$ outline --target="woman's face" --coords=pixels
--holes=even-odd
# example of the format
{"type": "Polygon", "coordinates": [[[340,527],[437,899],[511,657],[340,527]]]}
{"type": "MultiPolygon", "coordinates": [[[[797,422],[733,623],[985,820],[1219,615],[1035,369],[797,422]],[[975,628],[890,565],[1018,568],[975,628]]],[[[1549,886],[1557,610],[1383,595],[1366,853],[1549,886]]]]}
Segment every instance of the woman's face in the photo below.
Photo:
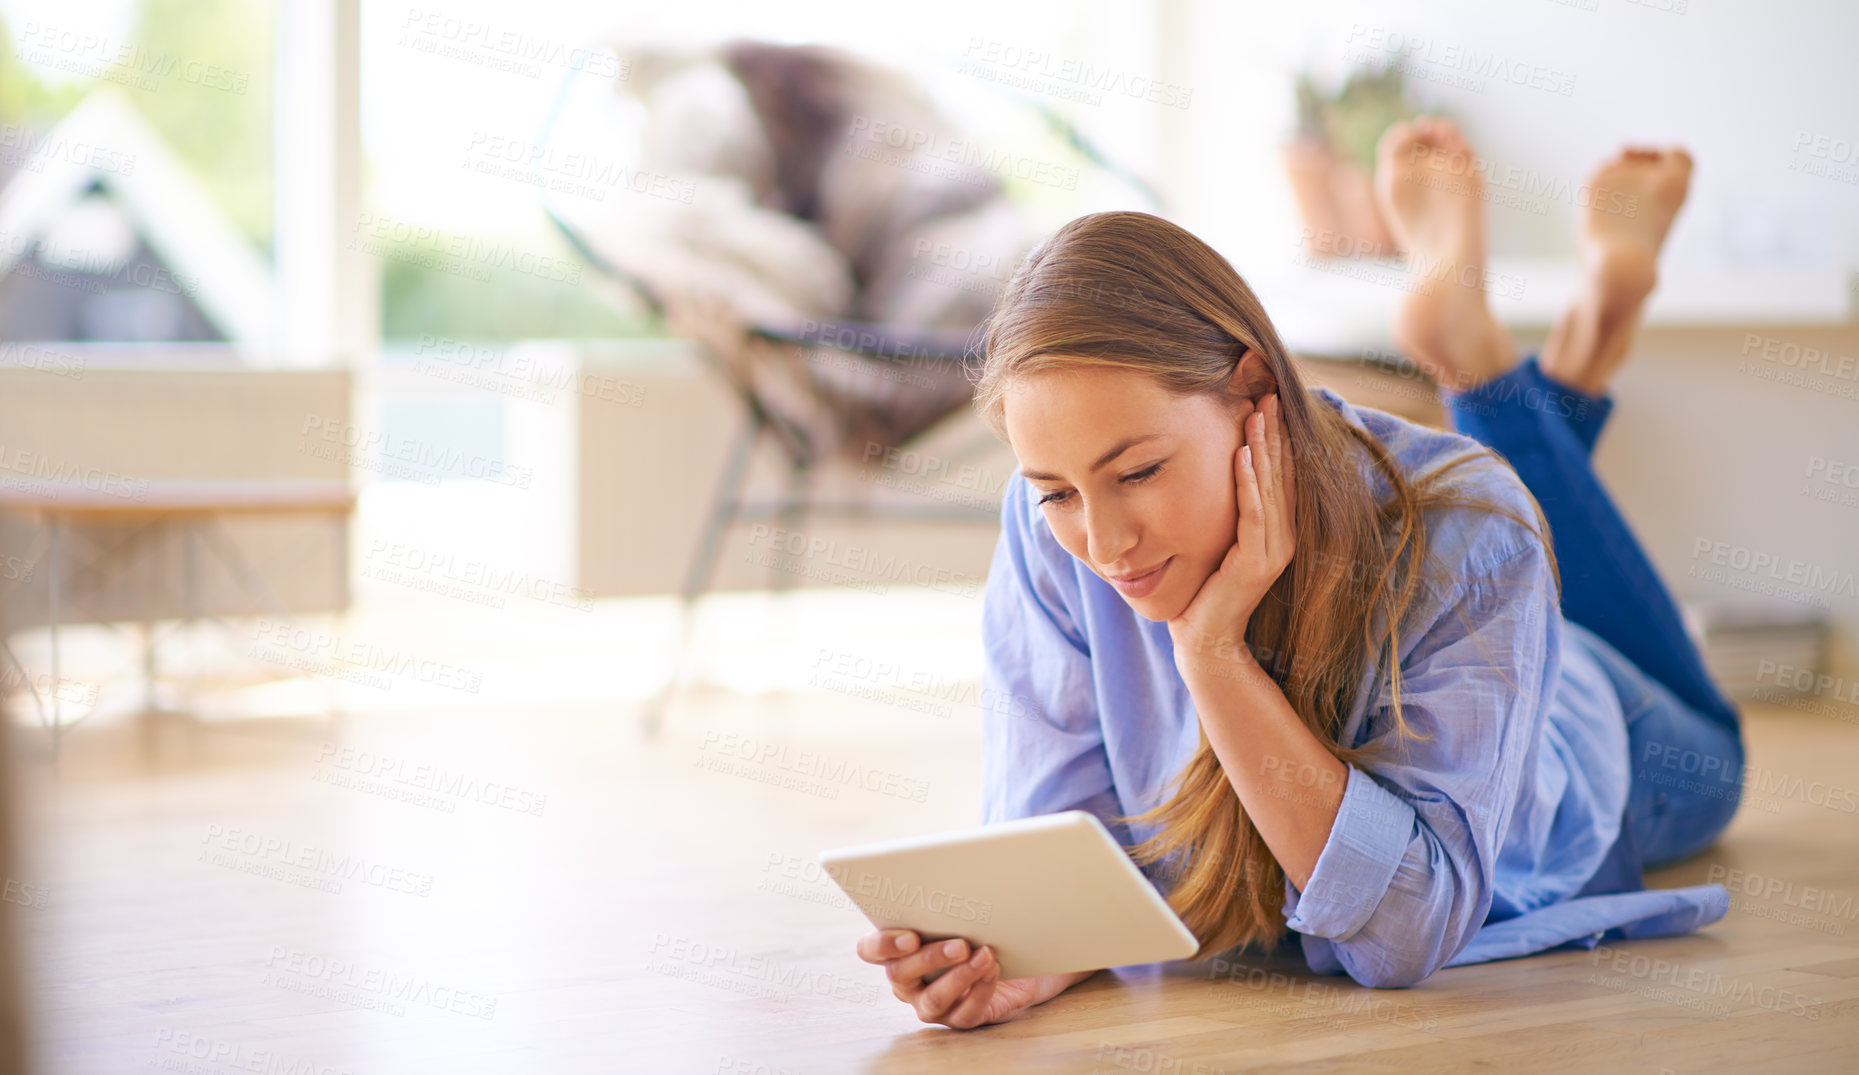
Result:
{"type": "Polygon", "coordinates": [[[1244,401],[1235,409],[1207,395],[1176,397],[1143,373],[1123,369],[1072,367],[1016,377],[1004,396],[1004,421],[1011,445],[1059,544],[1117,589],[1137,613],[1153,621],[1168,621],[1184,610],[1234,543],[1238,519],[1234,471],[1244,420],[1254,406],[1244,401]],[[1131,584],[1118,580],[1160,570],[1131,584]]]}

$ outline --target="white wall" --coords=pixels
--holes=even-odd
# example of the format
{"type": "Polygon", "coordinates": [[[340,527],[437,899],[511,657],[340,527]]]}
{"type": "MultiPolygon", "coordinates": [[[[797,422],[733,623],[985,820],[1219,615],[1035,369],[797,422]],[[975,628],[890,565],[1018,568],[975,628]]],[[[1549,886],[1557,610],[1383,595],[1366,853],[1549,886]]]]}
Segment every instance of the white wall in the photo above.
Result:
{"type": "MultiPolygon", "coordinates": [[[[1297,219],[1277,158],[1270,151],[1294,126],[1291,72],[1305,65],[1337,82],[1357,58],[1394,49],[1412,57],[1409,83],[1419,103],[1458,117],[1479,150],[1492,161],[1576,181],[1626,139],[1683,143],[1697,160],[1692,197],[1668,248],[1675,259],[1760,263],[1859,264],[1859,69],[1850,56],[1859,34],[1859,6],[1828,0],[1770,5],[1704,0],[1510,0],[1498,4],[1463,0],[1326,0],[1296,5],[1183,0],[1192,9],[1191,72],[1182,77],[1195,85],[1194,130],[1183,150],[1194,166],[1163,177],[1184,198],[1182,222],[1216,242],[1245,272],[1248,261],[1291,249],[1297,219]],[[1571,86],[1568,96],[1476,76],[1458,64],[1490,60],[1542,69],[1542,82],[1571,86]],[[1793,148],[1803,133],[1845,160],[1845,181],[1799,172],[1810,156],[1793,148]],[[1447,84],[1451,75],[1471,76],[1481,90],[1447,84]]],[[[1573,253],[1573,206],[1542,215],[1494,207],[1491,243],[1499,255],[1550,256],[1573,253]]]]}
{"type": "MultiPolygon", "coordinates": [[[[1294,128],[1293,72],[1305,66],[1336,83],[1366,51],[1409,50],[1412,92],[1420,105],[1452,114],[1487,160],[1578,184],[1594,163],[1628,140],[1684,144],[1697,161],[1690,198],[1667,245],[1666,272],[1826,270],[1848,280],[1859,259],[1859,69],[1849,54],[1859,35],[1859,7],[1832,1],[1770,5],[1682,0],[1511,0],[1497,4],[1461,0],[1226,4],[1218,0],[1177,0],[1194,32],[1175,47],[1187,56],[1180,78],[1196,87],[1193,119],[1182,143],[1163,148],[1183,163],[1162,176],[1182,208],[1176,219],[1214,244],[1245,274],[1269,275],[1295,256],[1300,224],[1276,149],[1294,128]],[[1478,76],[1460,64],[1529,65],[1543,82],[1571,88],[1566,95],[1478,76]],[[1805,173],[1807,162],[1832,163],[1839,177],[1805,173]],[[1446,84],[1452,74],[1482,82],[1479,90],[1446,84]]],[[[1788,384],[1751,375],[1742,347],[1749,335],[1859,359],[1859,323],[1841,326],[1765,324],[1648,330],[1615,386],[1616,416],[1597,453],[1596,466],[1668,584],[1685,600],[1738,598],[1736,587],[1690,574],[1699,540],[1717,541],[1834,573],[1859,571],[1859,506],[1804,494],[1813,460],[1859,464],[1859,378],[1822,372],[1788,384]]],[[[1490,234],[1494,256],[1561,257],[1574,253],[1575,206],[1564,201],[1541,214],[1493,205],[1490,234]]],[[[1829,594],[1826,610],[1835,630],[1830,663],[1850,679],[1859,671],[1859,600],[1829,594]]]]}

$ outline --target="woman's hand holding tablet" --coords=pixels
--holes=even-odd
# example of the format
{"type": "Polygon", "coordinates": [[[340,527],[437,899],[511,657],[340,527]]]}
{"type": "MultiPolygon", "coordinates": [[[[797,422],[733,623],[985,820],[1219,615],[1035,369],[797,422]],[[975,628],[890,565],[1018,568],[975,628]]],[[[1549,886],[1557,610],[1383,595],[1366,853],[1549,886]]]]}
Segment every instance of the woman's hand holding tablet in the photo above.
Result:
{"type": "Polygon", "coordinates": [[[856,948],[861,959],[884,967],[896,997],[912,1006],[921,1021],[962,1029],[1005,1022],[1096,972],[1087,971],[1003,980],[999,976],[999,964],[988,946],[973,949],[965,938],[950,939],[923,946],[917,933],[908,929],[876,930],[861,937],[856,948]]]}
{"type": "Polygon", "coordinates": [[[961,830],[826,851],[820,855],[829,875],[876,927],[857,942],[860,959],[884,966],[897,998],[913,1006],[922,1020],[963,1029],[1009,1019],[1104,968],[1194,957],[1200,944],[1096,816],[1080,809],[961,830]]]}

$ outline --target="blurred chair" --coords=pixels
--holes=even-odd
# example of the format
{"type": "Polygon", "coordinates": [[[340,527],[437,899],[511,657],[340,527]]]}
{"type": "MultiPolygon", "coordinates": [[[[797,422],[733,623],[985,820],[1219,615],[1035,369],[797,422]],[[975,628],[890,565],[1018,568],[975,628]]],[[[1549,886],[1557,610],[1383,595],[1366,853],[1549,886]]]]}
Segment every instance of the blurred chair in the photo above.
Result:
{"type": "MultiPolygon", "coordinates": [[[[633,133],[622,190],[612,200],[549,184],[543,199],[553,221],[623,303],[644,302],[674,334],[699,340],[704,359],[741,401],[748,417],[722,468],[706,524],[681,581],[682,629],[670,680],[641,716],[644,732],[653,735],[683,675],[698,598],[707,590],[727,527],[738,522],[776,520],[791,531],[808,515],[987,524],[995,513],[936,505],[824,500],[811,495],[810,478],[831,459],[860,464],[909,446],[972,401],[967,358],[1002,287],[1040,236],[1035,224],[1009,197],[994,172],[972,160],[971,141],[901,77],[834,49],[740,41],[704,48],[618,47],[626,78],[613,84],[570,75],[537,147],[541,158],[622,143],[619,128],[633,133]],[[772,501],[750,499],[741,492],[748,461],[764,434],[777,441],[789,466],[784,491],[772,501]]],[[[1041,107],[1074,153],[1127,179],[1068,124],[1041,107]]],[[[994,443],[991,431],[959,447],[949,462],[963,461],[994,443]]],[[[793,573],[778,555],[771,565],[772,588],[785,589],[793,573]]]]}

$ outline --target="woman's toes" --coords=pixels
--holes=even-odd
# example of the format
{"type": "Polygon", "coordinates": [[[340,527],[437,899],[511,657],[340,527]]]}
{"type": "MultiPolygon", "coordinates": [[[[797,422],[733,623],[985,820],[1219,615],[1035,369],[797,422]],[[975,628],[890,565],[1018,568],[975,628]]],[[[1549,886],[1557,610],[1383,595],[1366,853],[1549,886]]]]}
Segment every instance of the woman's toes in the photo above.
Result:
{"type": "Polygon", "coordinates": [[[1485,255],[1482,192],[1472,148],[1455,123],[1440,117],[1424,116],[1392,125],[1379,141],[1375,185],[1376,201],[1407,258],[1411,287],[1402,301],[1393,328],[1400,349],[1444,386],[1459,390],[1500,373],[1515,363],[1515,344],[1491,313],[1482,289],[1462,281],[1481,279],[1485,255]]]}
{"type": "Polygon", "coordinates": [[[1549,375],[1590,395],[1600,396],[1629,354],[1643,304],[1657,284],[1659,256],[1670,229],[1687,196],[1693,160],[1682,147],[1629,146],[1597,168],[1589,182],[1593,193],[1581,219],[1580,254],[1587,276],[1586,285],[1543,348],[1538,362],[1549,375]]]}
{"type": "Polygon", "coordinates": [[[1392,125],[1378,138],[1376,154],[1378,172],[1406,161],[1415,146],[1421,143],[1423,137],[1416,125],[1410,122],[1400,122],[1392,125]]]}

